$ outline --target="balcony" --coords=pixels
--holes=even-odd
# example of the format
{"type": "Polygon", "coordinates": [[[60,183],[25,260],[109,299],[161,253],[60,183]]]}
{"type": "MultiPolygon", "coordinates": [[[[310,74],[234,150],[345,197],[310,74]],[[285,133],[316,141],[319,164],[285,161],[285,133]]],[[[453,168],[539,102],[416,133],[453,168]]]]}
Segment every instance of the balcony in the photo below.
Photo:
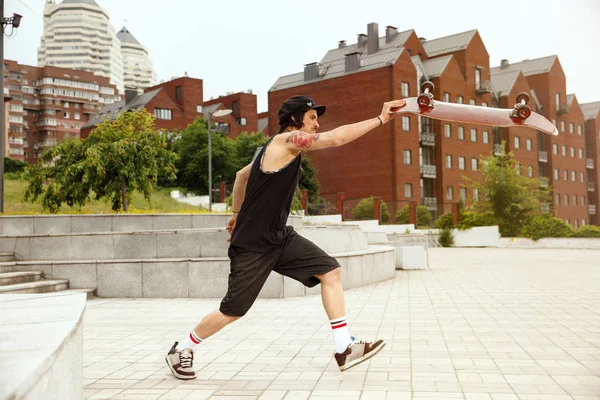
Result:
{"type": "Polygon", "coordinates": [[[561,105],[556,109],[556,113],[560,115],[569,113],[569,108],[565,105],[561,105]]]}
{"type": "Polygon", "coordinates": [[[51,147],[56,146],[57,142],[56,140],[44,140],[46,141],[38,142],[39,148],[47,148],[51,147]]]}
{"type": "Polygon", "coordinates": [[[588,208],[589,211],[589,215],[596,215],[596,205],[589,205],[588,208]]]}
{"type": "Polygon", "coordinates": [[[541,212],[544,213],[550,213],[550,204],[548,203],[542,203],[541,206],[541,212]]]}
{"type": "Polygon", "coordinates": [[[420,167],[420,171],[421,175],[425,178],[436,178],[436,166],[434,165],[421,165],[420,167]]]}
{"type": "Polygon", "coordinates": [[[549,178],[540,176],[539,179],[539,183],[540,187],[545,188],[547,188],[549,185],[549,178]]]}
{"type": "Polygon", "coordinates": [[[502,156],[503,154],[502,149],[502,145],[500,144],[494,144],[493,147],[494,155],[497,156],[502,156]]]}
{"type": "Polygon", "coordinates": [[[595,182],[591,181],[588,181],[587,184],[587,190],[590,192],[595,192],[595,182]]]}
{"type": "Polygon", "coordinates": [[[489,80],[484,80],[486,81],[480,81],[479,85],[476,87],[476,91],[478,94],[483,93],[488,93],[492,91],[491,86],[491,84],[489,80]]]}
{"type": "Polygon", "coordinates": [[[434,197],[424,197],[423,200],[423,204],[429,208],[431,210],[437,210],[437,199],[434,197]]]}
{"type": "Polygon", "coordinates": [[[594,169],[594,160],[592,159],[586,159],[586,168],[589,169],[594,169]]]}
{"type": "Polygon", "coordinates": [[[548,162],[548,153],[545,151],[538,151],[538,161],[541,162],[548,162]]]}
{"type": "Polygon", "coordinates": [[[435,134],[430,132],[420,132],[419,134],[419,138],[420,142],[424,145],[431,146],[435,146],[435,134]]]}

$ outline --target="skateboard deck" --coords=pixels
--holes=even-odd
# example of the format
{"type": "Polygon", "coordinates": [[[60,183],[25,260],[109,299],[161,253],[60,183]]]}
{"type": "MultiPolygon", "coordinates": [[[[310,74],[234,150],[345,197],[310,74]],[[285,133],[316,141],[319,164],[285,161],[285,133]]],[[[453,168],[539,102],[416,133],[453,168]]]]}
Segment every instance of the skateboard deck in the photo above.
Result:
{"type": "MultiPolygon", "coordinates": [[[[392,110],[395,114],[408,113],[420,115],[433,119],[504,127],[525,127],[539,130],[548,134],[554,135],[558,135],[558,129],[547,119],[541,115],[531,111],[526,104],[529,99],[526,93],[517,98],[518,102],[513,109],[507,109],[450,103],[434,100],[432,96],[427,89],[421,96],[412,98],[405,98],[406,106],[400,109],[392,110]]],[[[430,87],[434,87],[430,82],[426,82],[430,87]]]]}

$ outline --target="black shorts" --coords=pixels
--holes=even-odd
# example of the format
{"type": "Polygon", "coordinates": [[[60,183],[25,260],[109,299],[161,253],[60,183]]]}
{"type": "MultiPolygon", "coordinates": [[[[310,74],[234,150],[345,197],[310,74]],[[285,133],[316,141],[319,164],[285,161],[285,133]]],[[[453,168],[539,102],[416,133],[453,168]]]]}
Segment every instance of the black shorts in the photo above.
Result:
{"type": "Polygon", "coordinates": [[[324,274],[340,267],[338,262],[309,240],[292,231],[281,247],[266,253],[253,252],[236,246],[230,246],[228,254],[231,260],[231,271],[229,275],[228,290],[221,303],[220,310],[223,314],[231,316],[242,316],[246,314],[256,299],[271,271],[273,271],[296,280],[308,287],[313,287],[321,282],[314,275],[324,274]]]}

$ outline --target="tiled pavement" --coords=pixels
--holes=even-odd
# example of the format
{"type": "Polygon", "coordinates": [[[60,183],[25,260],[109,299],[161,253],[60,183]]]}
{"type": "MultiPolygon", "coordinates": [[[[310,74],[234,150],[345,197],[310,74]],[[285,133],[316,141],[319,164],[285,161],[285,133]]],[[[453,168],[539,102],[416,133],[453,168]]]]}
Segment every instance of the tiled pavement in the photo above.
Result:
{"type": "Polygon", "coordinates": [[[343,373],[339,372],[332,358],[333,341],[319,296],[289,299],[259,300],[245,317],[204,342],[197,349],[195,359],[196,381],[180,381],[172,377],[163,359],[173,341],[183,338],[204,314],[218,307],[220,299],[96,299],[88,302],[84,325],[85,394],[87,399],[262,399],[266,400],[335,399],[383,399],[406,400],[450,399],[483,400],[600,400],[600,251],[570,250],[434,249],[430,252],[431,267],[421,271],[398,271],[394,280],[346,292],[346,306],[352,334],[360,340],[382,338],[388,343],[385,349],[370,361],[343,373]]]}

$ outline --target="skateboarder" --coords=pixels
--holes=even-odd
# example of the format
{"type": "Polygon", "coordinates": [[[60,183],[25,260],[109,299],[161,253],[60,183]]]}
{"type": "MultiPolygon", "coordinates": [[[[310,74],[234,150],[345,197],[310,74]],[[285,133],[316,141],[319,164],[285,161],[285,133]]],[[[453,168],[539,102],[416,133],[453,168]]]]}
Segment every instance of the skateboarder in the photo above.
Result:
{"type": "Polygon", "coordinates": [[[237,173],[232,196],[233,215],[226,228],[231,235],[228,253],[231,263],[227,292],[221,303],[220,308],[205,316],[186,338],[174,344],[166,356],[166,361],[173,375],[180,379],[194,379],[193,360],[195,346],[246,314],[254,302],[271,271],[276,272],[299,281],[307,287],[313,287],[320,283],[323,305],[330,321],[335,344],[335,358],[339,367],[343,371],[373,356],[385,345],[383,339],[372,342],[355,341],[349,332],[345,315],[344,297],[341,281],[341,268],[337,261],[311,242],[298,234],[286,224],[293,196],[299,181],[302,151],[318,150],[346,144],[393,119],[396,114],[390,113],[391,108],[405,107],[405,100],[385,102],[378,116],[356,123],[342,126],[328,132],[318,133],[318,119],[327,111],[325,106],[315,104],[311,98],[306,96],[293,96],[284,102],[278,114],[280,131],[264,145],[255,160],[237,173]]]}

